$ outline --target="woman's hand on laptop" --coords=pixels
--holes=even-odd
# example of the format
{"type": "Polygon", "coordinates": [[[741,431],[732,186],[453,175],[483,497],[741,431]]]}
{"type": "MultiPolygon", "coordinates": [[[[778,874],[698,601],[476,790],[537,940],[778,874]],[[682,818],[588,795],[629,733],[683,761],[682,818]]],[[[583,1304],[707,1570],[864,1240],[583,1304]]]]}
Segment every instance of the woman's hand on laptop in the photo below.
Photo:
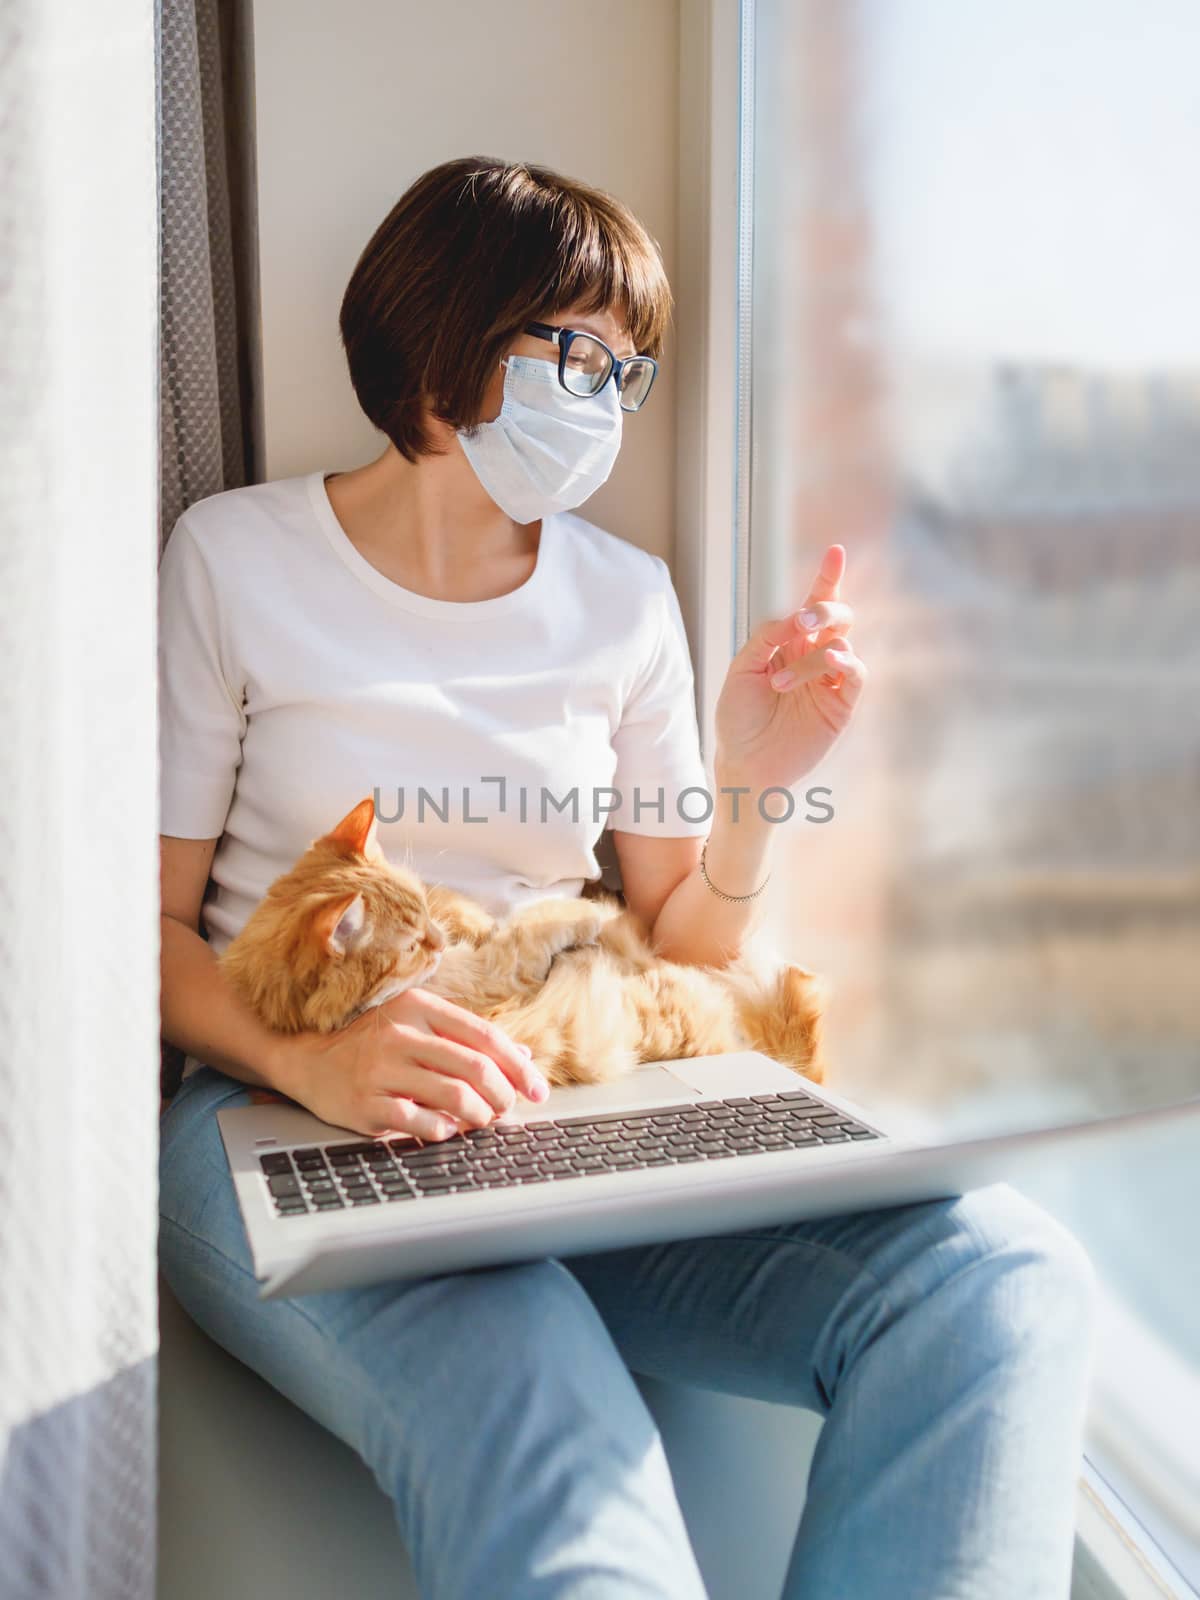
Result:
{"type": "Polygon", "coordinates": [[[513,1107],[518,1093],[535,1102],[546,1099],[550,1087],[523,1046],[516,1045],[501,1029],[442,997],[416,987],[364,1013],[347,1027],[331,1034],[304,1033],[279,1040],[276,1085],[324,1121],[373,1137],[402,1132],[428,1140],[441,1140],[467,1127],[487,1125],[513,1107]]]}

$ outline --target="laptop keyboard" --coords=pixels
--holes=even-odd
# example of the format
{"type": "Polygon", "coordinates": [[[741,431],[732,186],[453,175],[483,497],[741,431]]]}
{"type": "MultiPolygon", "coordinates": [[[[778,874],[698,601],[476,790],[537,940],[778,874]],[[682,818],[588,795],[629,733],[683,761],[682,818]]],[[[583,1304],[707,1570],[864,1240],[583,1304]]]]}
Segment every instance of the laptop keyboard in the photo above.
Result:
{"type": "Polygon", "coordinates": [[[524,1124],[495,1124],[427,1144],[403,1135],[368,1141],[337,1142],[263,1154],[259,1162],[277,1214],[283,1217],[536,1183],[557,1182],[585,1175],[678,1164],[881,1138],[877,1131],[800,1090],[539,1121],[524,1124]]]}

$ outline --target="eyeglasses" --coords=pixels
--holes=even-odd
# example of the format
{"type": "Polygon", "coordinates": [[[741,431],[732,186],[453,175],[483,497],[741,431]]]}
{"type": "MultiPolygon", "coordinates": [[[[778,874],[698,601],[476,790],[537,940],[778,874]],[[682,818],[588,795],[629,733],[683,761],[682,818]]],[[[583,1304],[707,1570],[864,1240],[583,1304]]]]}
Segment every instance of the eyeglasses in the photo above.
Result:
{"type": "Polygon", "coordinates": [[[632,412],[639,409],[649,395],[657,370],[657,362],[649,356],[635,355],[622,360],[599,338],[587,333],[537,322],[525,326],[525,332],[555,344],[559,349],[558,372],[559,381],[568,392],[583,397],[592,396],[599,392],[611,376],[615,379],[621,409],[632,412]]]}

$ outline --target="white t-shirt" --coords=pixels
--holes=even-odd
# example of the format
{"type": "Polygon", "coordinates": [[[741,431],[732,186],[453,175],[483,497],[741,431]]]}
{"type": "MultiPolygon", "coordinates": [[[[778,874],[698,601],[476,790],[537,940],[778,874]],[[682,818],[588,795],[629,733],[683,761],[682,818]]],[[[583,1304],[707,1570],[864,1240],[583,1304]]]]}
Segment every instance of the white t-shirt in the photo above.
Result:
{"type": "Polygon", "coordinates": [[[578,894],[585,880],[600,876],[595,849],[603,828],[664,836],[706,836],[709,784],[700,755],[690,659],[677,599],[664,561],[568,512],[544,518],[535,570],[525,583],[502,597],[450,603],[405,590],[368,563],[341,528],[319,472],[216,494],[187,508],[167,541],[159,572],[160,833],[168,836],[218,839],[202,918],[209,941],[218,953],[228,945],[273,880],[365,797],[376,794],[379,842],[389,858],[477,898],[497,916],[543,896],[578,894]]]}

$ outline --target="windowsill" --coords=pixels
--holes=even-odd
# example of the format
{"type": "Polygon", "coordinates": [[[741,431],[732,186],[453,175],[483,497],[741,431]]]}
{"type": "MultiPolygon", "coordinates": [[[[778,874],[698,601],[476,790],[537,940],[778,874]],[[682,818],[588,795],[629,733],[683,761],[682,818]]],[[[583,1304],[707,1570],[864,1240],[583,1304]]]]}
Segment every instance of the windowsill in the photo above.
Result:
{"type": "Polygon", "coordinates": [[[1080,1481],[1076,1530],[1076,1552],[1071,1600],[1194,1600],[1195,1591],[1089,1457],[1080,1481]]]}
{"type": "Polygon", "coordinates": [[[1200,1375],[1150,1327],[1136,1317],[1116,1295],[1104,1294],[1101,1300],[1093,1397],[1088,1422],[1088,1458],[1126,1513],[1191,1585],[1184,1593],[1200,1591],[1200,1495],[1193,1460],[1196,1440],[1200,1435],[1200,1375]]]}

